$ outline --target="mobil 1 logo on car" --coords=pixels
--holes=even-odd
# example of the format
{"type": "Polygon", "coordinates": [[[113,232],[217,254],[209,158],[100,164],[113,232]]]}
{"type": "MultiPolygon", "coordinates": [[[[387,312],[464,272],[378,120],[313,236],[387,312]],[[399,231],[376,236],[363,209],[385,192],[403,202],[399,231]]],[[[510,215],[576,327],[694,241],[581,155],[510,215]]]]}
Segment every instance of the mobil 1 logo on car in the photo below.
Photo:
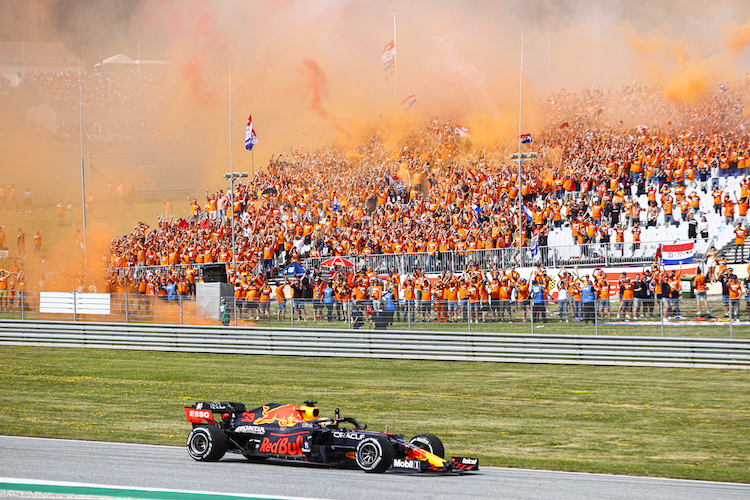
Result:
{"type": "Polygon", "coordinates": [[[392,467],[396,469],[415,470],[421,470],[421,464],[419,460],[414,460],[395,458],[393,460],[392,467]]]}

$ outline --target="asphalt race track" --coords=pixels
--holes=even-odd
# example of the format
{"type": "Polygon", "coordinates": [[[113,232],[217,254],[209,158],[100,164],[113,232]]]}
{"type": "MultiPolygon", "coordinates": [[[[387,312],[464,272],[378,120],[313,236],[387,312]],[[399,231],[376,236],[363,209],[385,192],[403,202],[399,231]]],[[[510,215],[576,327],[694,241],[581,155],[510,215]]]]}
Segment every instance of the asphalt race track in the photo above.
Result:
{"type": "MultiPolygon", "coordinates": [[[[437,475],[402,473],[368,474],[355,470],[343,470],[309,466],[246,462],[229,454],[219,463],[202,463],[191,460],[184,448],[113,443],[0,436],[0,483],[12,483],[14,479],[83,483],[96,485],[237,494],[251,496],[290,498],[391,500],[395,499],[436,498],[544,499],[623,499],[674,500],[707,499],[749,499],[750,485],[592,474],[569,473],[483,467],[479,472],[465,475],[437,475]]],[[[49,498],[40,496],[26,494],[26,498],[49,498]]],[[[9,493],[0,491],[0,497],[9,493]]]]}

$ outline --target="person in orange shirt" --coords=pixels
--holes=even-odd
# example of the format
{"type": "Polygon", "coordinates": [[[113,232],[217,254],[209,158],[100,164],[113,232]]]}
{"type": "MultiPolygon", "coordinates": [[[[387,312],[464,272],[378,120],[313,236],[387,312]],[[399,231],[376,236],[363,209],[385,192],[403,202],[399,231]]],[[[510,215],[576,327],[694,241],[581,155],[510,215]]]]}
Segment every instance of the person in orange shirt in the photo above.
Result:
{"type": "Polygon", "coordinates": [[[729,295],[729,307],[730,317],[734,317],[739,319],[739,305],[740,299],[742,292],[742,285],[740,284],[736,275],[732,275],[727,286],[728,291],[729,295]]]}
{"type": "Polygon", "coordinates": [[[265,280],[263,280],[263,283],[260,289],[260,307],[261,317],[265,319],[270,319],[270,297],[272,292],[271,288],[265,280]]]}
{"type": "Polygon", "coordinates": [[[622,310],[624,319],[635,319],[633,316],[634,308],[633,310],[634,296],[634,292],[635,286],[630,279],[631,278],[626,277],[621,284],[623,305],[622,310]]]}
{"type": "Polygon", "coordinates": [[[409,274],[405,279],[401,287],[404,292],[403,296],[406,309],[406,314],[408,314],[412,323],[415,322],[415,297],[416,281],[414,277],[409,274]]]}
{"type": "Polygon", "coordinates": [[[283,284],[276,286],[274,292],[277,299],[277,321],[284,321],[286,312],[286,295],[284,291],[285,288],[288,284],[288,280],[286,277],[283,284]]]}
{"type": "Polygon", "coordinates": [[[517,301],[518,307],[522,315],[523,322],[527,322],[527,315],[529,311],[530,303],[529,295],[530,291],[529,285],[527,282],[527,280],[522,278],[519,283],[515,287],[517,291],[517,301]]]}
{"type": "Polygon", "coordinates": [[[11,274],[10,272],[4,269],[0,269],[0,310],[7,310],[9,306],[9,281],[11,274]]]}
{"type": "Polygon", "coordinates": [[[611,321],[610,294],[610,286],[606,274],[602,273],[596,281],[596,288],[598,289],[599,297],[599,302],[600,314],[602,315],[606,312],[608,317],[608,321],[611,321]]]}
{"type": "Polygon", "coordinates": [[[696,271],[696,275],[693,279],[693,284],[695,293],[697,313],[695,317],[703,317],[701,313],[701,302],[703,302],[705,309],[705,314],[708,315],[709,313],[707,298],[706,281],[706,277],[699,266],[696,271]]]}
{"type": "Polygon", "coordinates": [[[444,274],[436,280],[432,287],[432,296],[437,323],[447,322],[447,317],[446,312],[447,308],[445,298],[445,285],[443,281],[444,274]]]}
{"type": "Polygon", "coordinates": [[[573,306],[573,311],[574,321],[581,321],[583,317],[582,290],[582,284],[580,280],[577,276],[577,269],[575,277],[571,276],[568,289],[569,295],[569,301],[573,306]]]}
{"type": "Polygon", "coordinates": [[[260,290],[255,281],[253,280],[248,283],[247,289],[245,293],[246,307],[248,307],[250,319],[255,313],[255,319],[259,321],[259,302],[260,290]]]}
{"type": "Polygon", "coordinates": [[[734,244],[735,254],[734,259],[736,262],[740,262],[744,261],[744,248],[745,240],[747,233],[747,229],[740,224],[738,224],[734,231],[735,237],[734,244]]]}
{"type": "Polygon", "coordinates": [[[420,304],[422,315],[422,321],[427,322],[431,320],[433,307],[432,290],[432,285],[428,277],[422,273],[419,279],[421,281],[420,286],[422,293],[420,304]]]}
{"type": "Polygon", "coordinates": [[[33,256],[40,256],[40,252],[42,240],[42,237],[39,231],[37,229],[36,233],[33,238],[33,256]]]}
{"type": "Polygon", "coordinates": [[[445,284],[444,293],[444,297],[447,307],[448,317],[448,321],[452,322],[456,321],[457,315],[458,284],[454,277],[449,274],[447,277],[447,281],[445,284]]]}
{"type": "Polygon", "coordinates": [[[734,202],[730,198],[728,194],[724,196],[723,207],[723,211],[725,218],[725,224],[730,226],[734,224],[734,202]]]}

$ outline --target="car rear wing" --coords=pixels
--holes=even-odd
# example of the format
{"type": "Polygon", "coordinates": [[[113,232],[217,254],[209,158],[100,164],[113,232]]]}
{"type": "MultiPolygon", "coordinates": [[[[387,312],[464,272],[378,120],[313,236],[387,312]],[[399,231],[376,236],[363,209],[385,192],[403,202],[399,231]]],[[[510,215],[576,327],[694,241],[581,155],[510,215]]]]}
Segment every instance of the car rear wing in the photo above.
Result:
{"type": "Polygon", "coordinates": [[[243,413],[245,409],[244,403],[226,402],[211,403],[207,402],[199,402],[194,405],[189,407],[185,407],[185,413],[188,422],[195,424],[200,424],[205,421],[211,424],[219,425],[217,421],[214,417],[215,414],[220,417],[217,419],[225,422],[229,416],[243,413]]]}

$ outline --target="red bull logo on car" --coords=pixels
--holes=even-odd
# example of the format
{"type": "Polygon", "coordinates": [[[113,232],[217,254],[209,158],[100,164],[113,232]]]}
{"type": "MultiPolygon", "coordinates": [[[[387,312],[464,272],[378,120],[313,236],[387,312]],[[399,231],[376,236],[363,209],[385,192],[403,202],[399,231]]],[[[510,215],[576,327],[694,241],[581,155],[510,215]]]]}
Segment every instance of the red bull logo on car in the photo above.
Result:
{"type": "Polygon", "coordinates": [[[277,421],[279,426],[286,427],[291,427],[297,424],[305,421],[301,414],[299,405],[282,405],[272,408],[265,404],[262,409],[262,416],[254,421],[255,425],[271,424],[277,421]]]}
{"type": "Polygon", "coordinates": [[[294,456],[302,456],[303,435],[297,435],[296,439],[293,441],[289,438],[283,437],[275,441],[266,437],[263,440],[259,450],[260,453],[265,453],[294,456]]]}

